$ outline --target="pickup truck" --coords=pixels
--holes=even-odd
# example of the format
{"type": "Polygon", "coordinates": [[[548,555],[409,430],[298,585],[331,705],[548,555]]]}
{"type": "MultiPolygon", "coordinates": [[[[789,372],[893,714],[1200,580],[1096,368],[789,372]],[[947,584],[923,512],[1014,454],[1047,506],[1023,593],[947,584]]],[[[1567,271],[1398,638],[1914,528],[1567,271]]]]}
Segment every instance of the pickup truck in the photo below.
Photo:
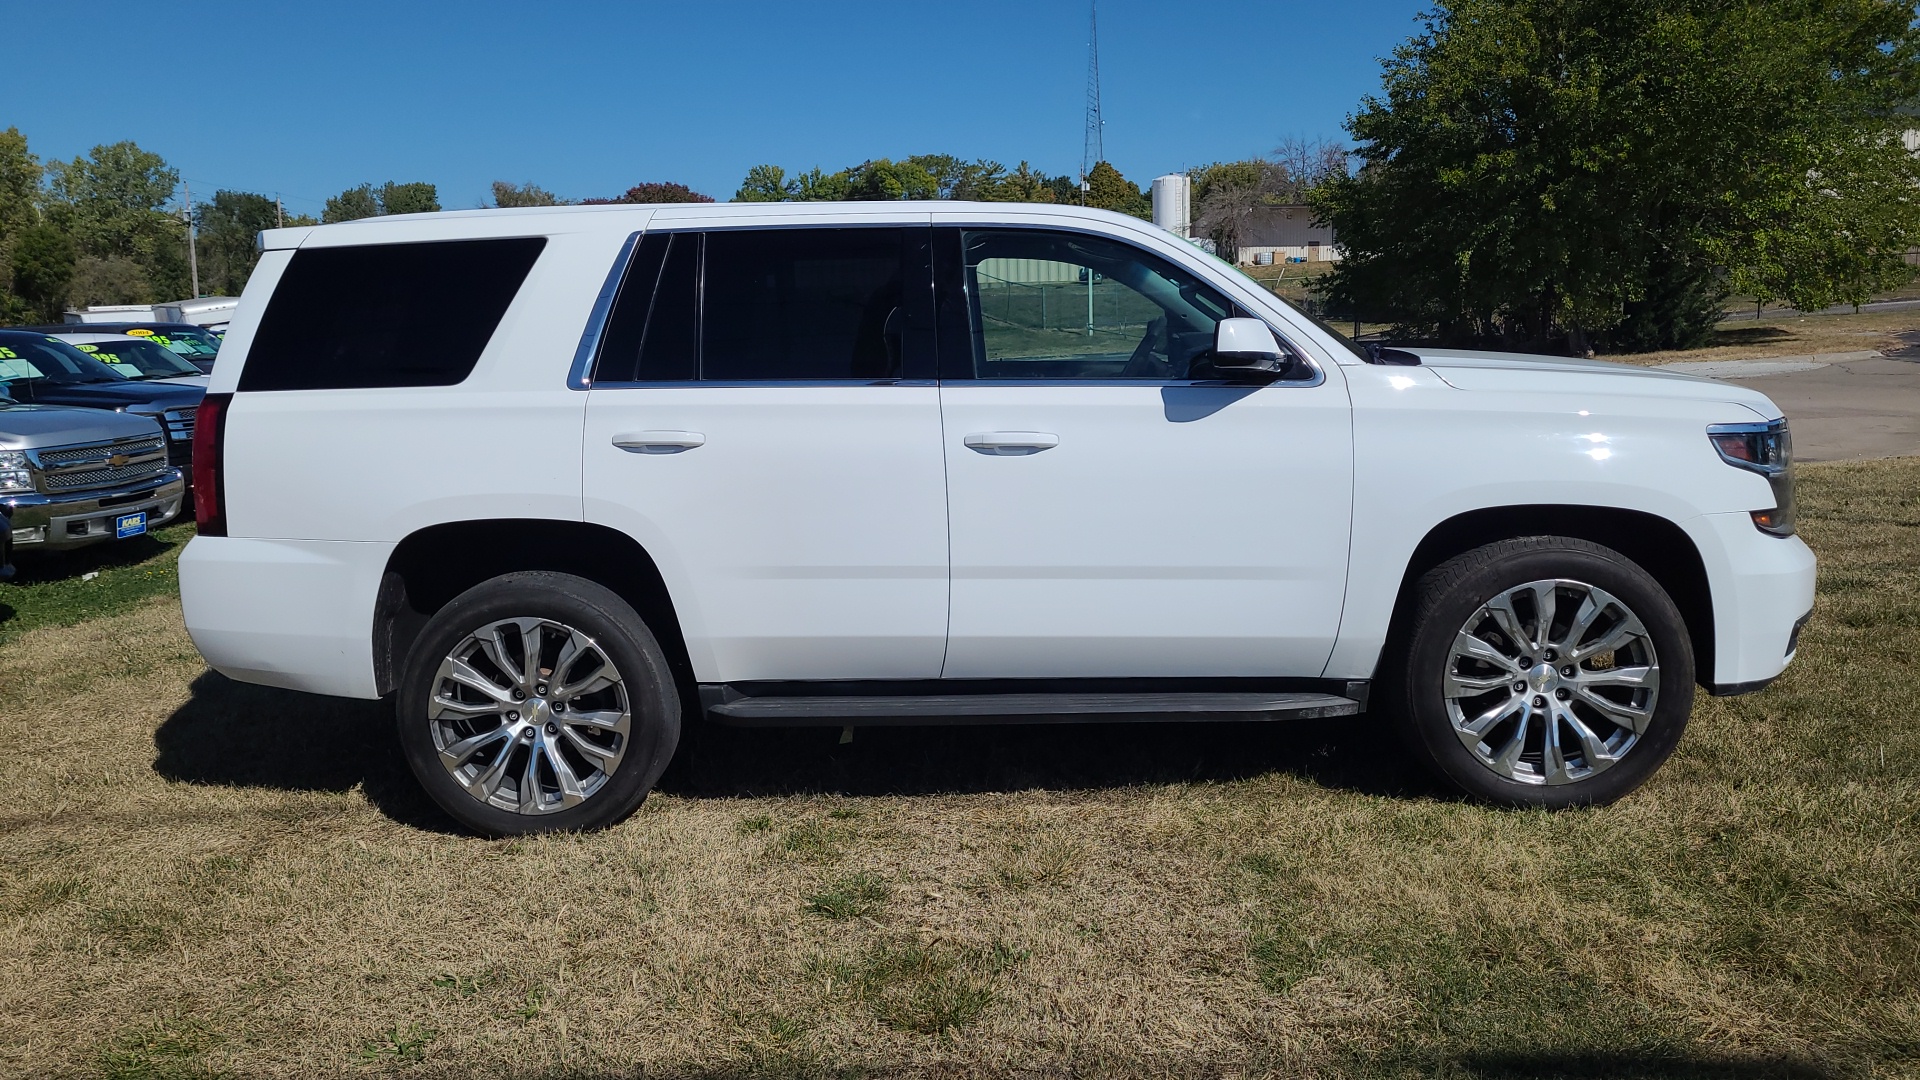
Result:
{"type": "Polygon", "coordinates": [[[154,418],[94,409],[18,404],[0,390],[0,507],[10,519],[6,532],[7,546],[19,551],[55,551],[131,538],[176,518],[186,497],[181,471],[169,463],[165,436],[154,418]]]}
{"type": "Polygon", "coordinates": [[[1765,395],[1724,383],[1585,359],[1357,346],[1226,265],[1142,221],[1083,208],[946,202],[515,209],[406,216],[267,232],[200,414],[194,460],[199,530],[179,564],[186,626],[207,661],[233,678],[325,694],[395,700],[398,743],[426,791],[458,822],[488,835],[604,827],[638,807],[689,726],[1351,719],[1393,725],[1418,760],[1459,792],[1498,803],[1558,809],[1617,800],[1648,779],[1680,742],[1698,686],[1715,695],[1757,691],[1789,664],[1813,602],[1815,557],[1795,533],[1789,426],[1765,395]]]}

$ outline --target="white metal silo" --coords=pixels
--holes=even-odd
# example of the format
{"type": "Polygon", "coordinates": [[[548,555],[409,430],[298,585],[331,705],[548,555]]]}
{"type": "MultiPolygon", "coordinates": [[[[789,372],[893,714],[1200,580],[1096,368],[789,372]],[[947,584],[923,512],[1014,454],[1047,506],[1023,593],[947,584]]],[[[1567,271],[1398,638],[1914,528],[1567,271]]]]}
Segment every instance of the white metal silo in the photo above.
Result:
{"type": "Polygon", "coordinates": [[[1191,180],[1186,174],[1169,174],[1155,178],[1151,183],[1153,224],[1183,238],[1191,238],[1191,180]]]}

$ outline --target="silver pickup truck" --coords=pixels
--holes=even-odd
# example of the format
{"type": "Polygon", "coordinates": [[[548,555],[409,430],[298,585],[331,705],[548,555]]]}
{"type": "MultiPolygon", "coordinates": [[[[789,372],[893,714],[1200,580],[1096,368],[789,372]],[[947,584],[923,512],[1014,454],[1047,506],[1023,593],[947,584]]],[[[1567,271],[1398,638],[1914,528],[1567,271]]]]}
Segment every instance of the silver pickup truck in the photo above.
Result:
{"type": "Polygon", "coordinates": [[[66,549],[140,535],[178,516],[185,498],[185,482],[180,470],[169,463],[166,438],[154,418],[107,410],[18,404],[0,393],[0,504],[10,511],[9,535],[16,553],[66,549]]]}

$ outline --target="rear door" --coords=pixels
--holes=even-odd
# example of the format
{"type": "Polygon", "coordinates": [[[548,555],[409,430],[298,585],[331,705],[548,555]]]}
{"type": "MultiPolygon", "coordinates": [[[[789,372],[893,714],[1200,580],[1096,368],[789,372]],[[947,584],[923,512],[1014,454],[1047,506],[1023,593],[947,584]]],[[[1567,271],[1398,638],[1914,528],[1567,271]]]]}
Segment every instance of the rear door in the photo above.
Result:
{"type": "Polygon", "coordinates": [[[1351,506],[1352,450],[1349,399],[1334,365],[1303,366],[1294,379],[1264,385],[1230,382],[1214,375],[1205,363],[1219,319],[1246,313],[1194,271],[1120,239],[1063,229],[938,229],[936,235],[952,566],[951,628],[944,674],[948,678],[1319,676],[1338,630],[1344,592],[1351,506]]]}
{"type": "Polygon", "coordinates": [[[586,517],[630,533],[653,554],[672,593],[697,675],[704,681],[936,678],[941,670],[947,619],[946,506],[933,342],[928,228],[912,227],[652,230],[640,241],[607,325],[587,404],[583,480],[586,517]]]}

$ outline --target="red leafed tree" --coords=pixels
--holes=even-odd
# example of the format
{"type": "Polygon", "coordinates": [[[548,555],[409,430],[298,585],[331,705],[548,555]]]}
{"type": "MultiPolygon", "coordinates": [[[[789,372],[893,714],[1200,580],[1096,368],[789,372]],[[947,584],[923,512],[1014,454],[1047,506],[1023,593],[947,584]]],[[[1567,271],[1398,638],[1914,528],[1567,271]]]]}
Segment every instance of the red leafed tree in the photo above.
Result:
{"type": "Polygon", "coordinates": [[[646,182],[631,187],[621,196],[611,199],[591,199],[583,200],[585,204],[640,203],[711,203],[715,201],[712,197],[694,191],[684,184],[673,182],[646,182]]]}

